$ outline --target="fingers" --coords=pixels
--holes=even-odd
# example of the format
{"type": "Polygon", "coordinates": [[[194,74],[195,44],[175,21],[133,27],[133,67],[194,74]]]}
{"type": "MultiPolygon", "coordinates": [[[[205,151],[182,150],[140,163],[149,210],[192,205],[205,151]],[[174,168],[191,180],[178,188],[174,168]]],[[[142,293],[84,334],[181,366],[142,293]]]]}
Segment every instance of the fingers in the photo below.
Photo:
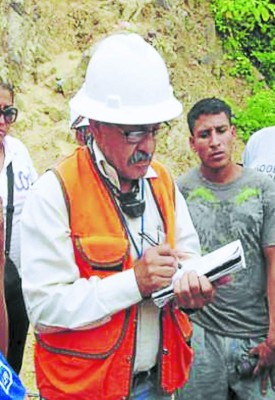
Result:
{"type": "Polygon", "coordinates": [[[250,354],[258,355],[259,359],[259,368],[266,367],[271,367],[275,366],[275,349],[270,348],[267,344],[266,341],[264,341],[249,351],[250,354]]]}
{"type": "Polygon", "coordinates": [[[270,367],[272,368],[265,368],[261,369],[259,374],[260,376],[260,390],[262,395],[266,395],[268,390],[269,381],[270,379],[271,386],[273,391],[275,391],[275,367],[270,367]]]}
{"type": "Polygon", "coordinates": [[[186,253],[187,252],[185,252],[175,249],[173,252],[176,258],[177,258],[181,261],[185,261],[191,258],[191,255],[186,253]]]}
{"type": "Polygon", "coordinates": [[[148,249],[147,251],[154,250],[158,252],[158,254],[163,256],[168,255],[172,256],[175,260],[176,259],[176,255],[175,250],[172,250],[169,244],[165,243],[158,246],[153,247],[148,249]]]}
{"type": "Polygon", "coordinates": [[[269,370],[267,369],[262,369],[260,373],[260,389],[262,394],[265,395],[267,392],[268,382],[269,374],[269,370]]]}
{"type": "Polygon", "coordinates": [[[249,350],[249,354],[252,355],[258,355],[259,353],[258,346],[254,347],[253,348],[249,350]]]}
{"type": "MultiPolygon", "coordinates": [[[[261,370],[261,363],[259,358],[258,361],[253,371],[253,376],[258,376],[261,370]]],[[[258,346],[255,347],[249,350],[249,356],[257,356],[258,359],[259,355],[259,351],[258,346]]]]}
{"type": "Polygon", "coordinates": [[[175,269],[170,267],[154,268],[147,269],[142,267],[142,265],[135,265],[134,269],[136,277],[137,284],[140,292],[143,298],[150,296],[152,293],[170,285],[172,281],[172,277],[174,273],[175,269]]]}
{"type": "Polygon", "coordinates": [[[211,301],[214,295],[214,291],[213,287],[209,281],[205,276],[198,277],[196,273],[192,271],[184,274],[182,278],[178,279],[174,284],[174,291],[179,305],[186,308],[200,308],[211,301]]]}
{"type": "Polygon", "coordinates": [[[271,368],[270,374],[270,378],[271,384],[273,391],[275,391],[275,366],[271,368]]]}
{"type": "Polygon", "coordinates": [[[226,275],[218,279],[212,284],[216,287],[228,284],[228,283],[232,282],[232,277],[229,273],[228,275],[226,275]]]}
{"type": "Polygon", "coordinates": [[[167,255],[159,255],[157,253],[154,257],[150,256],[151,257],[145,256],[142,258],[142,262],[146,265],[154,267],[164,267],[166,266],[172,268],[174,272],[176,271],[177,267],[177,262],[174,257],[167,255]]]}
{"type": "Polygon", "coordinates": [[[264,395],[267,393],[269,381],[270,381],[273,390],[275,391],[275,351],[267,345],[266,340],[249,351],[249,355],[256,355],[260,358],[253,372],[253,375],[256,376],[258,375],[260,379],[260,389],[262,394],[264,395]]]}
{"type": "Polygon", "coordinates": [[[152,247],[146,250],[143,255],[142,258],[135,263],[134,267],[137,283],[139,287],[140,292],[143,297],[146,297],[153,293],[153,292],[171,284],[173,275],[175,274],[177,267],[177,261],[170,246],[167,244],[158,246],[152,247]]]}
{"type": "Polygon", "coordinates": [[[171,282],[171,280],[176,271],[176,268],[174,267],[163,265],[164,266],[153,268],[155,269],[151,272],[159,277],[162,278],[169,278],[169,285],[171,282]]]}
{"type": "Polygon", "coordinates": [[[163,266],[165,265],[170,266],[174,268],[177,268],[178,263],[173,251],[169,245],[167,244],[166,244],[158,246],[152,247],[146,250],[142,256],[142,260],[145,264],[150,265],[163,266]]]}
{"type": "Polygon", "coordinates": [[[201,288],[201,292],[203,296],[204,299],[208,302],[212,301],[214,297],[215,291],[213,286],[209,280],[204,276],[200,276],[199,279],[201,288]]]}

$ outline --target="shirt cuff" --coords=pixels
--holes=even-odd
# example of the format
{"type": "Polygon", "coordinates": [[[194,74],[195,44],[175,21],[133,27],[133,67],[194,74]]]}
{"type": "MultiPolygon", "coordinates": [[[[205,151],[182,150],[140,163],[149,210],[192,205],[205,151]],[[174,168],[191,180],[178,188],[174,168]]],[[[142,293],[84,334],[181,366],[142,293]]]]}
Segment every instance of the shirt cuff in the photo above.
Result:
{"type": "Polygon", "coordinates": [[[115,274],[109,277],[103,279],[98,282],[99,296],[101,299],[101,303],[104,303],[104,307],[108,312],[109,314],[113,314],[121,310],[129,307],[141,301],[142,299],[141,293],[140,293],[136,279],[134,269],[132,268],[128,270],[121,273],[115,274]]]}

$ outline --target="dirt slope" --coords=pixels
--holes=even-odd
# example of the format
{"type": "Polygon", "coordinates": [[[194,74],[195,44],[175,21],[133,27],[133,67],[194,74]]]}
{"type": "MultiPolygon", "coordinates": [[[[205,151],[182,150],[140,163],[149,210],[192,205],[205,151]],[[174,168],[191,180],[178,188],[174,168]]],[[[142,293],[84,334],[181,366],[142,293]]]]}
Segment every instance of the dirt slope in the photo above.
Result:
{"type": "MultiPolygon", "coordinates": [[[[21,113],[14,132],[27,144],[39,173],[72,149],[73,144],[68,127],[68,100],[82,83],[86,66],[91,48],[97,40],[108,32],[126,30],[140,33],[158,49],[166,60],[176,95],[182,102],[186,111],[198,99],[208,96],[219,96],[227,100],[237,109],[251,91],[245,82],[231,78],[227,72],[229,65],[223,55],[221,45],[216,35],[215,28],[209,9],[209,1],[193,0],[178,0],[170,1],[140,0],[97,1],[93,0],[69,1],[46,0],[39,2],[32,0],[24,0],[30,16],[35,11],[36,18],[29,26],[26,20],[21,28],[24,32],[30,29],[29,36],[36,39],[31,50],[36,55],[25,59],[27,64],[21,65],[24,71],[16,100],[21,113]],[[56,78],[61,78],[64,82],[65,97],[56,92],[56,78]],[[166,7],[156,6],[163,3],[166,7]],[[31,66],[27,61],[32,60],[31,66]]],[[[188,132],[184,117],[172,124],[172,131],[168,138],[161,138],[159,149],[160,158],[168,165],[174,175],[192,165],[194,158],[188,149],[187,138],[188,132]]],[[[26,41],[26,48],[31,45],[26,41]]]]}

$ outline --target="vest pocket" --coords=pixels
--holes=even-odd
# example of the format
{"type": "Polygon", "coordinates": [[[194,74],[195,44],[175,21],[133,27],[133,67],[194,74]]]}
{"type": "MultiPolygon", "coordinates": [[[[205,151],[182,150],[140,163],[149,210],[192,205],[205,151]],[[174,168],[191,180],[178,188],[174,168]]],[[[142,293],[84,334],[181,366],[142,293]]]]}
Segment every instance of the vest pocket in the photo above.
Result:
{"type": "Polygon", "coordinates": [[[73,242],[75,247],[76,255],[81,259],[79,260],[87,264],[91,270],[99,272],[118,272],[123,270],[123,266],[129,252],[129,244],[127,239],[112,235],[106,236],[100,235],[102,236],[84,237],[77,236],[73,237],[73,242]]]}
{"type": "Polygon", "coordinates": [[[80,331],[71,331],[49,334],[36,334],[36,339],[39,345],[44,349],[52,353],[86,359],[104,359],[112,355],[114,351],[118,349],[123,341],[128,325],[130,314],[130,309],[126,309],[126,311],[122,311],[112,316],[111,321],[99,327],[87,330],[80,331]]]}

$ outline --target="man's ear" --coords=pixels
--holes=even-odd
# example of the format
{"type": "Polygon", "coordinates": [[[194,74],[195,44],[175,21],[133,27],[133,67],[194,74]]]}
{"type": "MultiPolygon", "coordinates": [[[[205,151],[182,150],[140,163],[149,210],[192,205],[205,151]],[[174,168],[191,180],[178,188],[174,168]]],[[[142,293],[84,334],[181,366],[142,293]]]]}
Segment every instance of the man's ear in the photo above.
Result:
{"type": "Polygon", "coordinates": [[[194,141],[194,136],[191,135],[189,138],[189,144],[191,149],[195,152],[196,152],[194,141]]]}
{"type": "Polygon", "coordinates": [[[236,138],[236,129],[235,125],[232,125],[231,128],[231,133],[234,138],[236,138]]]}

